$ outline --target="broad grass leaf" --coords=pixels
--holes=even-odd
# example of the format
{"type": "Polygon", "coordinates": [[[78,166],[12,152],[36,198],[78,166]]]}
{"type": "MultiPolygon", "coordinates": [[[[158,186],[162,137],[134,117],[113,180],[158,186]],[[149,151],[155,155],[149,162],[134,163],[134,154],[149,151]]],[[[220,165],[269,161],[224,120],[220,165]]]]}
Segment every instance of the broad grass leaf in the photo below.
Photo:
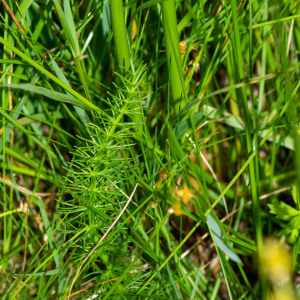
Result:
{"type": "Polygon", "coordinates": [[[58,269],[55,269],[47,271],[42,272],[32,273],[25,274],[25,276],[36,276],[34,277],[43,276],[51,276],[59,273],[60,271],[61,273],[61,269],[57,268],[58,269]]]}
{"type": "Polygon", "coordinates": [[[15,89],[19,89],[42,95],[53,100],[71,104],[84,108],[88,109],[90,108],[81,101],[77,99],[73,96],[65,94],[42,87],[34,85],[28,84],[6,84],[0,86],[15,89]]]}
{"type": "Polygon", "coordinates": [[[237,263],[242,264],[242,262],[238,255],[231,249],[226,240],[219,225],[209,213],[207,216],[207,222],[210,229],[213,235],[215,241],[217,245],[224,253],[226,255],[232,260],[236,262],[237,263]]]}
{"type": "Polygon", "coordinates": [[[71,8],[69,0],[64,0],[64,5],[65,23],[68,27],[70,35],[70,36],[67,37],[73,48],[73,50],[75,54],[75,56],[78,56],[80,52],[79,47],[78,39],[77,36],[74,22],[71,8]]]}
{"type": "MultiPolygon", "coordinates": [[[[179,124],[178,125],[175,129],[175,132],[176,138],[179,138],[185,134],[188,130],[192,128],[192,123],[191,125],[190,119],[187,119],[185,120],[179,124]]],[[[194,123],[200,122],[198,121],[201,120],[205,114],[202,112],[198,113],[197,113],[192,116],[193,120],[194,123]]]]}

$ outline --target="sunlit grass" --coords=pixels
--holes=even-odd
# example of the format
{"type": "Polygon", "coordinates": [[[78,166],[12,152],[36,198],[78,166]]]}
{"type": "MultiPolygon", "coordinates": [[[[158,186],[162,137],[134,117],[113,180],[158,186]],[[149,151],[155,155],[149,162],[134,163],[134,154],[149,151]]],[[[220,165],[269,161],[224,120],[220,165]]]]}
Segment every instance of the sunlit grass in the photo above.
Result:
{"type": "Polygon", "coordinates": [[[2,1],[0,42],[1,46],[0,172],[0,233],[1,299],[26,299],[33,298],[78,299],[90,297],[104,299],[271,299],[294,299],[300,296],[297,283],[300,221],[299,217],[300,193],[299,126],[298,116],[300,25],[299,3],[292,1],[256,1],[240,2],[152,0],[144,1],[83,1],[75,0],[34,1],[24,0],[17,4],[12,1],[2,1]],[[284,279],[276,273],[281,267],[286,271],[284,279]]]}

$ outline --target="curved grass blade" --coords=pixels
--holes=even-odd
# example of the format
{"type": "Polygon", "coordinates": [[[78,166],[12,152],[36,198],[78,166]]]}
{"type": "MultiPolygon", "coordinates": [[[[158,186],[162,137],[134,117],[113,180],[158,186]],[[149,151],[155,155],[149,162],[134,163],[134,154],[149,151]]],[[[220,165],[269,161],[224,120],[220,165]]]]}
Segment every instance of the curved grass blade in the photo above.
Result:
{"type": "MultiPolygon", "coordinates": [[[[175,134],[177,138],[179,138],[185,134],[188,130],[192,128],[192,126],[190,120],[191,119],[186,119],[188,120],[185,120],[179,124],[178,125],[175,129],[175,134]]],[[[192,118],[194,122],[194,123],[198,123],[199,120],[201,120],[205,113],[204,112],[200,112],[193,115],[192,118]]]]}
{"type": "Polygon", "coordinates": [[[226,241],[226,240],[219,225],[215,220],[209,213],[207,216],[207,223],[218,247],[224,252],[224,254],[228,256],[229,258],[237,263],[242,264],[242,262],[238,255],[232,250],[226,241]]]}
{"type": "Polygon", "coordinates": [[[5,38],[0,37],[0,43],[1,43],[11,50],[16,54],[26,61],[28,63],[38,70],[43,74],[48,77],[67,91],[88,107],[88,108],[101,114],[105,114],[101,109],[89,101],[77,92],[64,83],[51,73],[44,68],[38,63],[33,60],[21,51],[12,45],[4,39],[5,38]]]}
{"type": "Polygon", "coordinates": [[[88,109],[90,107],[86,105],[86,104],[81,101],[80,101],[71,95],[69,95],[58,92],[42,87],[34,85],[28,84],[6,84],[0,86],[3,87],[15,89],[19,89],[31,92],[42,95],[53,100],[55,100],[61,102],[68,103],[84,108],[88,109]]]}

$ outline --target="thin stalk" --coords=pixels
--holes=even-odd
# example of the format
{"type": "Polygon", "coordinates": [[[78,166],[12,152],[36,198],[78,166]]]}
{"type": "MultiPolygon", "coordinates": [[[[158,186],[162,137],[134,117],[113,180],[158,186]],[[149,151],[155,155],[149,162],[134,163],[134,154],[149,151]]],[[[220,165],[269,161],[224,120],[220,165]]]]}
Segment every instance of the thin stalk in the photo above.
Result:
{"type": "MultiPolygon", "coordinates": [[[[258,104],[257,110],[256,111],[253,88],[253,85],[251,85],[250,90],[250,95],[252,106],[252,119],[253,133],[254,131],[253,138],[253,143],[256,150],[258,147],[258,130],[257,132],[258,125],[257,121],[262,111],[263,96],[265,91],[265,81],[263,80],[260,85],[258,104]]],[[[252,72],[253,66],[252,60],[253,50],[253,33],[252,24],[253,20],[252,9],[252,0],[250,0],[249,5],[250,20],[249,23],[249,68],[250,78],[254,77],[253,76],[253,70],[252,72]]],[[[265,276],[259,270],[259,279],[262,299],[265,299],[267,294],[267,285],[265,276]]],[[[266,71],[266,60],[267,42],[265,42],[262,49],[262,66],[261,75],[265,77],[266,71]]],[[[256,172],[256,179],[259,183],[259,174],[258,169],[259,171],[258,155],[255,155],[253,160],[254,168],[256,172]]],[[[266,5],[264,13],[264,19],[267,20],[268,7],[268,3],[266,0],[265,5],[266,5]]],[[[264,29],[263,34],[264,39],[266,34],[267,34],[266,29],[264,29]]],[[[259,196],[257,194],[258,200],[259,202],[259,196]]],[[[259,205],[257,204],[257,210],[259,205]]],[[[254,203],[253,208],[254,210],[254,203]]]]}
{"type": "Polygon", "coordinates": [[[130,68],[130,53],[127,36],[125,21],[123,5],[123,0],[110,0],[110,9],[112,24],[114,39],[117,55],[117,60],[119,67],[124,68],[125,71],[130,68]]]}
{"type": "MultiPolygon", "coordinates": [[[[250,180],[253,205],[254,222],[256,238],[257,245],[259,253],[262,246],[262,226],[260,212],[260,207],[258,195],[257,184],[257,180],[256,176],[257,174],[255,160],[251,160],[249,164],[250,180]]],[[[234,45],[237,64],[236,65],[236,74],[238,82],[244,80],[244,75],[243,62],[241,53],[240,36],[240,31],[238,22],[237,5],[236,0],[231,0],[230,3],[231,3],[233,23],[234,39],[234,45]]],[[[241,99],[244,115],[245,128],[246,134],[246,139],[247,151],[249,158],[251,154],[257,155],[257,151],[254,152],[252,145],[252,138],[251,129],[250,114],[248,108],[247,99],[247,95],[244,87],[237,91],[239,96],[238,98],[241,99]]]]}
{"type": "MultiPolygon", "coordinates": [[[[266,73],[267,52],[267,44],[268,40],[266,39],[267,33],[267,27],[264,27],[262,31],[263,35],[262,37],[263,41],[262,51],[261,76],[264,76],[266,73]]],[[[260,82],[259,92],[258,105],[257,110],[258,116],[261,114],[263,106],[263,98],[265,91],[265,79],[260,82]]],[[[265,1],[265,6],[263,16],[263,22],[267,21],[268,15],[268,1],[265,1]]],[[[250,28],[250,34],[252,31],[252,23],[251,21],[250,28]]]]}
{"type": "MultiPolygon", "coordinates": [[[[201,224],[201,220],[199,220],[190,231],[186,236],[181,242],[173,251],[165,260],[160,266],[157,271],[161,271],[164,267],[170,260],[178,251],[178,250],[182,248],[182,247],[188,239],[200,225],[201,224]]],[[[144,284],[140,289],[138,292],[138,294],[142,294],[141,293],[147,286],[158,274],[157,272],[156,272],[151,275],[151,276],[144,284]]],[[[167,214],[166,216],[168,216],[167,214]]]]}
{"type": "MultiPolygon", "coordinates": [[[[296,200],[298,210],[300,210],[300,155],[299,157],[300,149],[299,127],[298,114],[298,105],[297,100],[295,96],[295,90],[293,93],[292,83],[289,74],[285,71],[285,87],[286,85],[285,96],[286,102],[290,101],[289,102],[289,106],[287,112],[290,127],[294,141],[294,155],[296,175],[296,197],[295,202],[296,200]]],[[[287,70],[290,64],[289,57],[288,58],[289,52],[285,50],[288,49],[289,51],[289,41],[286,37],[284,29],[282,29],[282,41],[283,39],[281,54],[282,52],[282,62],[283,70],[287,70]]]]}
{"type": "MultiPolygon", "coordinates": [[[[4,254],[8,253],[10,241],[9,240],[8,231],[9,219],[4,214],[3,223],[3,254],[4,254]]],[[[2,116],[2,123],[3,129],[2,138],[2,142],[4,146],[2,151],[3,159],[3,167],[6,163],[6,155],[5,151],[6,133],[5,129],[6,127],[6,121],[5,116],[2,116]]],[[[3,181],[2,189],[1,193],[3,194],[3,213],[9,211],[7,201],[8,197],[6,193],[6,186],[4,182],[3,181]]],[[[2,90],[2,109],[5,110],[7,109],[8,99],[7,91],[4,87],[2,90]]],[[[8,59],[9,58],[8,53],[8,49],[4,45],[3,50],[3,59],[4,61],[8,59]]],[[[6,169],[4,166],[1,172],[2,172],[2,176],[5,180],[6,176],[6,169]]],[[[6,39],[7,41],[8,36],[8,32],[4,27],[4,39],[6,39]]],[[[3,70],[5,73],[7,66],[4,62],[3,65],[3,70]]],[[[5,17],[5,21],[7,22],[8,20],[8,16],[6,12],[5,17]]],[[[6,75],[4,75],[3,82],[6,82],[6,75]]]]}
{"type": "Polygon", "coordinates": [[[174,0],[167,0],[162,2],[161,6],[162,8],[162,15],[163,21],[164,35],[166,47],[167,61],[169,69],[170,76],[171,82],[171,87],[173,95],[174,107],[174,112],[176,115],[179,111],[181,104],[181,100],[184,96],[183,88],[180,77],[180,72],[182,73],[180,52],[179,45],[179,36],[177,28],[177,24],[175,4],[174,0]],[[178,69],[177,62],[181,63],[178,69]],[[174,46],[173,48],[172,43],[174,46]]]}

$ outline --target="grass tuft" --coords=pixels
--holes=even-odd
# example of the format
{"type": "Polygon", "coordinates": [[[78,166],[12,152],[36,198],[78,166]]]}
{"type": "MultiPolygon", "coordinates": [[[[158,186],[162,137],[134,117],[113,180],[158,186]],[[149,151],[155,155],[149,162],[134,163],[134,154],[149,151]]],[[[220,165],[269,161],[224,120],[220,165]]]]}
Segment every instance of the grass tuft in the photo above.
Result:
{"type": "Polygon", "coordinates": [[[151,0],[145,1],[99,0],[9,1],[2,1],[0,33],[0,87],[1,91],[0,126],[0,299],[7,299],[237,299],[296,299],[300,297],[298,281],[300,238],[300,180],[298,100],[299,80],[300,17],[298,1],[199,1],[151,0]]]}

